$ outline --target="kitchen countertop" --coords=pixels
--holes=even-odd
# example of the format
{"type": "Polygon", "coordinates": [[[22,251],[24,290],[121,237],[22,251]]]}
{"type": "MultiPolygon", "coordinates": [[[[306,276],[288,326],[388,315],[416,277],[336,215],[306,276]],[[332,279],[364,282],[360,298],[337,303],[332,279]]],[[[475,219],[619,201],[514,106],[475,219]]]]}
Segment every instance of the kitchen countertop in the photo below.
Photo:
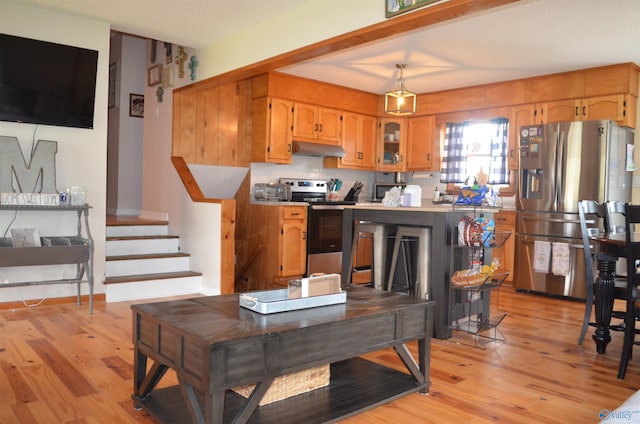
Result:
{"type": "Polygon", "coordinates": [[[435,204],[430,200],[423,200],[422,205],[424,206],[416,207],[396,207],[384,206],[378,202],[362,202],[355,205],[344,206],[348,208],[361,209],[395,210],[402,211],[413,211],[436,212],[470,211],[479,211],[496,212],[502,210],[511,210],[515,211],[515,208],[505,207],[480,206],[445,204],[435,204]]]}

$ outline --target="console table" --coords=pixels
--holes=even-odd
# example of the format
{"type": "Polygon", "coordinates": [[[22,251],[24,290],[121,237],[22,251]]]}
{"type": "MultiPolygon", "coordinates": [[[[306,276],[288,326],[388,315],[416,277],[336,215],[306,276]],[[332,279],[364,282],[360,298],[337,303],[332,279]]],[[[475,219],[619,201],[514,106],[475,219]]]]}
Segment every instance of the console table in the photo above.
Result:
{"type": "Polygon", "coordinates": [[[39,266],[70,264],[76,264],[76,277],[70,279],[44,280],[3,283],[0,287],[13,287],[54,284],[77,284],[77,301],[79,306],[81,302],[81,283],[87,282],[89,287],[89,297],[90,313],[93,313],[93,289],[94,285],[93,272],[93,255],[94,245],[88,223],[89,205],[49,206],[25,205],[0,205],[0,211],[21,211],[53,213],[58,212],[74,212],[78,215],[75,236],[82,239],[82,244],[44,246],[38,247],[0,247],[0,267],[39,266]]]}
{"type": "Polygon", "coordinates": [[[334,422],[414,392],[428,393],[431,333],[434,303],[399,294],[359,287],[347,287],[347,303],[295,311],[264,315],[239,307],[239,294],[224,295],[137,305],[133,305],[134,380],[133,407],[145,409],[161,423],[183,422],[190,416],[193,423],[315,423],[334,422]],[[260,406],[260,400],[276,377],[331,363],[330,385],[291,398],[260,406]],[[357,357],[362,354],[392,346],[410,373],[401,372],[357,357]],[[157,389],[157,384],[169,368],[175,370],[180,385],[157,389]],[[229,389],[246,384],[256,384],[250,396],[245,398],[229,389]],[[417,339],[418,355],[417,362],[405,344],[417,339]],[[154,361],[147,371],[147,359],[154,361]]]}

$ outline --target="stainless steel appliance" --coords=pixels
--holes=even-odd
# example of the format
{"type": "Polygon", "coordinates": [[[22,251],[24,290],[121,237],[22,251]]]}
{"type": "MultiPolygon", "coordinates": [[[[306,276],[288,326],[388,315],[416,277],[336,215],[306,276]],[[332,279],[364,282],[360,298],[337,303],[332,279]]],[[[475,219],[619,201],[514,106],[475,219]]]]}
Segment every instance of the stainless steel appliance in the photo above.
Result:
{"type": "Polygon", "coordinates": [[[401,187],[405,185],[400,183],[380,183],[376,182],[374,185],[374,189],[373,202],[382,202],[387,191],[394,187],[401,187]]]}
{"type": "Polygon", "coordinates": [[[355,201],[326,201],[327,181],[306,179],[280,178],[279,182],[290,188],[292,201],[303,201],[309,203],[308,213],[307,242],[307,276],[316,273],[341,273],[342,263],[342,233],[343,211],[345,205],[354,205],[355,201]]]}
{"type": "Polygon", "coordinates": [[[626,171],[627,145],[633,144],[633,131],[627,128],[619,127],[610,121],[587,121],[583,122],[566,122],[520,127],[520,162],[517,207],[519,211],[516,254],[517,266],[514,284],[518,290],[544,293],[577,299],[585,297],[585,271],[577,205],[579,200],[592,199],[601,202],[612,200],[630,201],[632,177],[631,172],[626,171]],[[547,262],[556,260],[554,247],[558,252],[558,263],[565,262],[564,271],[553,273],[553,263],[547,272],[543,271],[547,262]]]}
{"type": "Polygon", "coordinates": [[[284,184],[268,183],[256,183],[254,186],[254,197],[256,200],[273,201],[286,201],[291,200],[291,194],[289,186],[284,184]]]}

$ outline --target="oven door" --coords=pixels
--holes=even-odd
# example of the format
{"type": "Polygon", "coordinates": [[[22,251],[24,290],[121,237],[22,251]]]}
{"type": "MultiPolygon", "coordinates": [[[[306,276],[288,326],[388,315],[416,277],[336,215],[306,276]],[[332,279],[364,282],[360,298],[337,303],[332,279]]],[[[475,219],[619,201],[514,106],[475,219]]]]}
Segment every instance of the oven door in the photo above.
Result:
{"type": "Polygon", "coordinates": [[[337,205],[311,205],[309,211],[307,235],[307,250],[308,254],[307,267],[307,274],[310,275],[314,273],[341,273],[342,261],[342,233],[343,211],[344,207],[337,205]]]}

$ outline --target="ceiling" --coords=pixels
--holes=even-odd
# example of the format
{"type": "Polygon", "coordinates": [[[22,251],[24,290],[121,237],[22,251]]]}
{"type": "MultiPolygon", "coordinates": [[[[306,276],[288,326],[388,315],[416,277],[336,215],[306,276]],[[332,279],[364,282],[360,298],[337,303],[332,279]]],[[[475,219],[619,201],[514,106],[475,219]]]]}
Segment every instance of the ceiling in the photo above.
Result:
{"type": "MultiPolygon", "coordinates": [[[[616,63],[633,62],[640,64],[640,6],[637,0],[524,0],[515,3],[362,46],[353,48],[284,68],[283,72],[381,94],[393,88],[398,77],[395,63],[406,63],[405,82],[407,89],[421,93],[514,79],[616,63]]],[[[219,38],[266,20],[287,10],[297,7],[310,0],[253,0],[251,7],[244,8],[241,14],[237,14],[237,0],[22,0],[27,2],[57,10],[110,22],[113,30],[196,48],[206,45],[219,38]]]]}

